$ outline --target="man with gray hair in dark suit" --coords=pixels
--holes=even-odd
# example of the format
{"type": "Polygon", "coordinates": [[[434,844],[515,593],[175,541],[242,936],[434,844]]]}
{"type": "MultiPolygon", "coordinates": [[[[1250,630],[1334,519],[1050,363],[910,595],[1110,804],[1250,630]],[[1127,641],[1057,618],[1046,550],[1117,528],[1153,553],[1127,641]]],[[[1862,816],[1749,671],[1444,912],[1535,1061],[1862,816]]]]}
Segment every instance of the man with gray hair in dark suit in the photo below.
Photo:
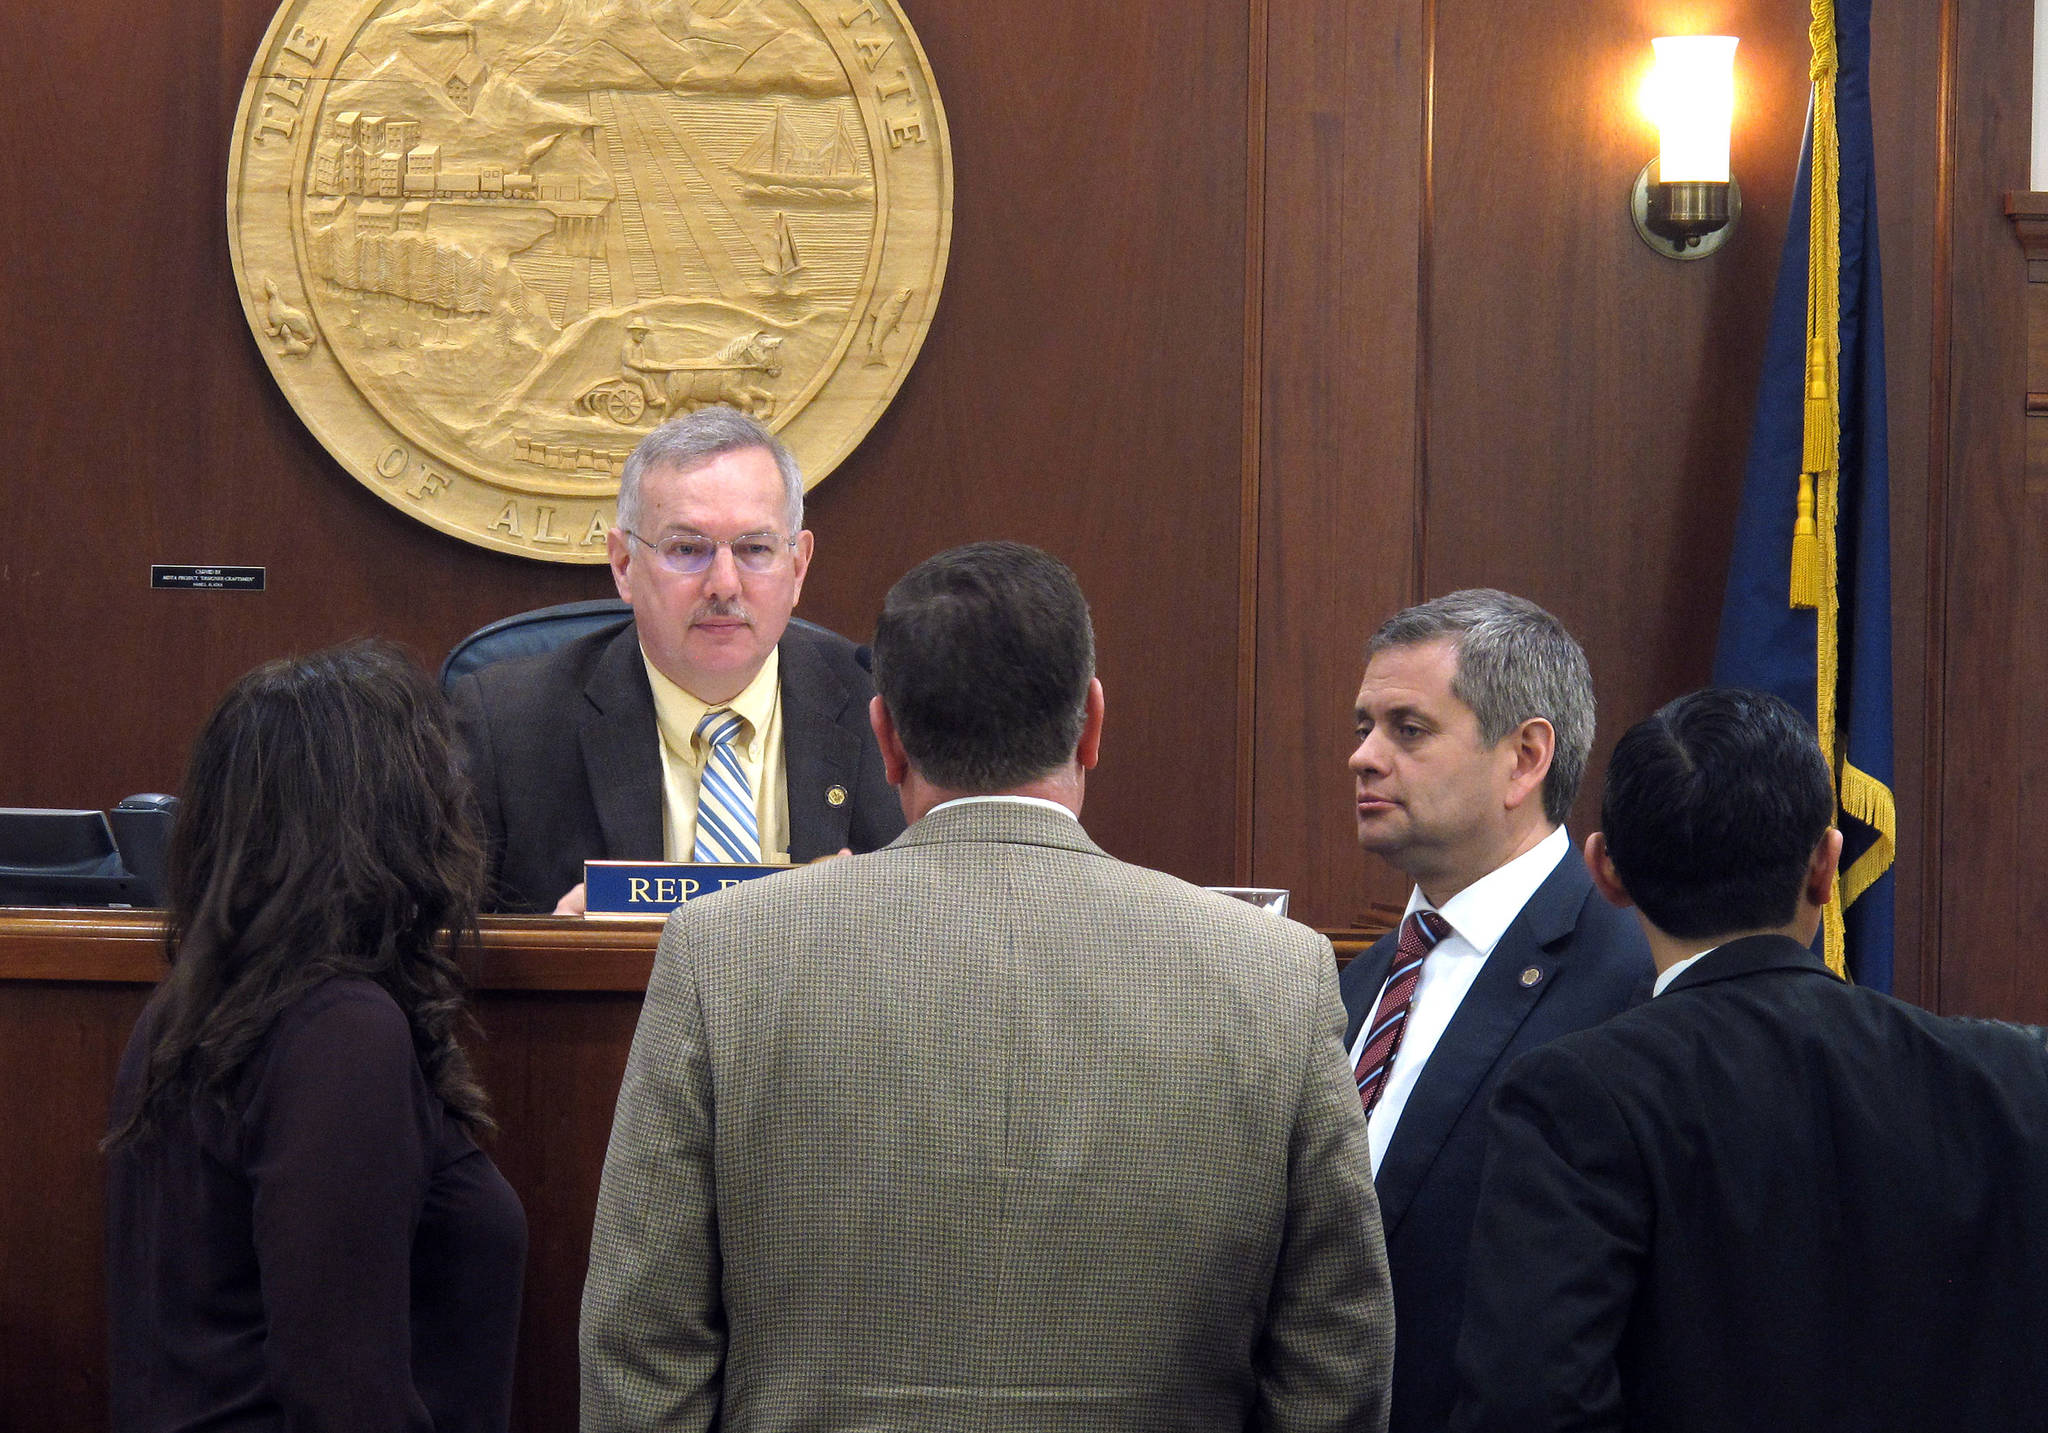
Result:
{"type": "Polygon", "coordinates": [[[873,729],[911,827],[886,849],[772,877],[679,908],[664,933],[624,1083],[604,1172],[583,1309],[583,1424],[588,1433],[630,1429],[1377,1430],[1385,1428],[1393,1317],[1360,1108],[1345,1067],[1333,952],[1313,931],[1105,855],[1076,819],[1105,723],[1087,607],[1072,573],[1045,552],[985,542],[928,559],[891,590],[876,632],[873,729]]]}
{"type": "Polygon", "coordinates": [[[557,649],[471,671],[450,688],[491,856],[492,909],[582,913],[585,860],[804,861],[883,846],[903,829],[864,715],[873,688],[855,644],[792,616],[810,565],[814,535],[803,527],[803,478],[793,454],[757,420],[728,407],[707,407],[664,422],[641,441],[626,462],[607,548],[614,584],[632,612],[557,649]]]}
{"type": "Polygon", "coordinates": [[[1651,965],[1640,931],[1598,897],[1564,827],[1592,748],[1595,694],[1585,653],[1555,616],[1529,600],[1493,589],[1467,589],[1395,613],[1372,636],[1356,705],[1358,745],[1350,758],[1359,842],[1414,882],[1402,924],[1346,967],[1340,987],[1350,1016],[1347,1038],[1369,1140],[1399,1314],[1392,1433],[1440,1433],[1451,1412],[1469,1237],[1484,1153],[1486,1097],[1516,1054],[1605,1019],[1647,993],[1651,965]]]}

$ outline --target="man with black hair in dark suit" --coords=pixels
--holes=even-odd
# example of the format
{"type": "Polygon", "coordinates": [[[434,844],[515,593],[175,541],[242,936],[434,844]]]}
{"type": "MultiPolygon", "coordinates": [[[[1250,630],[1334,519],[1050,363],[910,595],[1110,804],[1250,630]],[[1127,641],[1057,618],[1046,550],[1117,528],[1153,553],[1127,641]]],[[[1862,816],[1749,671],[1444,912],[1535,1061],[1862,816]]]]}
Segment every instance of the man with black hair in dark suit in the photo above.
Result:
{"type": "Polygon", "coordinates": [[[1484,1153],[1485,1099],[1514,1056],[1557,1036],[1599,1022],[1647,994],[1651,968],[1639,931],[1598,897],[1564,827],[1591,749],[1595,701],[1585,654],[1556,618],[1532,602],[1492,589],[1455,592],[1396,614],[1373,635],[1357,704],[1358,745],[1352,756],[1359,840],[1415,882],[1401,927],[1350,964],[1340,983],[1349,1018],[1348,1047],[1367,1123],[1397,1311],[1391,1433],[1440,1433],[1451,1413],[1469,1234],[1484,1153]]]}
{"type": "Polygon", "coordinates": [[[1613,902],[1635,905],[1661,975],[1649,1004],[1524,1056],[1501,1083],[1474,1237],[1455,1426],[1464,1433],[1618,1429],[1697,1433],[2042,1429],[2048,1417],[2048,1053],[2039,1030],[1939,1017],[1837,978],[1810,949],[1835,886],[1841,846],[1831,774],[1808,726],[1781,700],[1760,693],[1714,689],[1679,699],[1623,736],[1608,770],[1600,831],[1586,843],[1593,878],[1613,902]]]}
{"type": "Polygon", "coordinates": [[[712,406],[663,423],[642,440],[625,464],[608,551],[613,578],[633,618],[540,656],[490,665],[460,679],[450,691],[491,849],[494,909],[574,913],[583,909],[582,866],[585,859],[795,861],[884,846],[905,827],[866,718],[873,686],[852,642],[791,617],[812,557],[813,535],[803,528],[803,479],[793,456],[763,425],[734,409],[712,406]]]}

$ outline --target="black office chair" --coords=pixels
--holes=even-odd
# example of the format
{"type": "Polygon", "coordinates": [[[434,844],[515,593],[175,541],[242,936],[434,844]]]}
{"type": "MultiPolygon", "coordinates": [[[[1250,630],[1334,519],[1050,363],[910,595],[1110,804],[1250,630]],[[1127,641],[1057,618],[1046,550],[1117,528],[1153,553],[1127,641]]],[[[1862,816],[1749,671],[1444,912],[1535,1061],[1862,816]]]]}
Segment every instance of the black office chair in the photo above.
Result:
{"type": "Polygon", "coordinates": [[[632,615],[630,605],[615,597],[565,603],[521,613],[493,621],[469,635],[451,650],[440,669],[440,683],[446,692],[462,676],[499,661],[545,653],[581,636],[620,624],[632,615]]]}
{"type": "MultiPolygon", "coordinates": [[[[489,623],[458,643],[447,656],[439,673],[443,690],[447,692],[460,677],[496,662],[548,652],[586,634],[618,625],[632,614],[630,606],[616,597],[567,603],[516,614],[489,623]]],[[[830,630],[793,616],[789,625],[821,632],[830,630]]],[[[861,645],[855,655],[863,668],[871,667],[870,649],[861,645]]]]}

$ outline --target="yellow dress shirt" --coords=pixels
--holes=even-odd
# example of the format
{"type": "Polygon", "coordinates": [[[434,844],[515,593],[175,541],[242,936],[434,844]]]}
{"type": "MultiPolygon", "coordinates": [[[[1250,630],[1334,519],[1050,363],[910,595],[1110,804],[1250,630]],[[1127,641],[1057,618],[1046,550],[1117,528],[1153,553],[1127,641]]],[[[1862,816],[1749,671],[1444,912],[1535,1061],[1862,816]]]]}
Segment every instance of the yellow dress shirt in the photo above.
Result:
{"type": "MultiPolygon", "coordinates": [[[[787,861],[789,844],[786,772],[781,725],[779,650],[771,650],[759,673],[731,702],[719,704],[736,712],[746,723],[735,741],[736,751],[753,793],[763,860],[787,861]]],[[[642,652],[652,691],[659,733],[664,784],[664,855],[669,860],[691,861],[695,848],[698,790],[707,747],[695,736],[698,723],[714,708],[667,679],[642,652]]]]}

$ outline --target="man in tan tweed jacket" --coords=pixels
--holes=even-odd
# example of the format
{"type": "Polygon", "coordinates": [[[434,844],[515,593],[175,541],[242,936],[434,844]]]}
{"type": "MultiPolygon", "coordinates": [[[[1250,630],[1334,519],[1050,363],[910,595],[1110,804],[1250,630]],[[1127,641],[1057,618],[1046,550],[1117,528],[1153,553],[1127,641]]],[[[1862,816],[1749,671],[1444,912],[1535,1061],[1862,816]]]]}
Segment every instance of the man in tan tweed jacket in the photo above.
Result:
{"type": "Polygon", "coordinates": [[[1330,946],[1307,929],[1105,855],[1075,819],[1104,724],[1085,601],[1068,569],[1037,549],[994,542],[930,558],[891,590],[876,634],[875,730],[912,826],[888,848],[760,881],[681,908],[665,929],[622,1089],[604,1172],[581,1325],[585,1433],[631,1429],[954,1430],[1384,1429],[1393,1319],[1362,1113],[1340,1045],[1343,1021],[1330,946]]]}

